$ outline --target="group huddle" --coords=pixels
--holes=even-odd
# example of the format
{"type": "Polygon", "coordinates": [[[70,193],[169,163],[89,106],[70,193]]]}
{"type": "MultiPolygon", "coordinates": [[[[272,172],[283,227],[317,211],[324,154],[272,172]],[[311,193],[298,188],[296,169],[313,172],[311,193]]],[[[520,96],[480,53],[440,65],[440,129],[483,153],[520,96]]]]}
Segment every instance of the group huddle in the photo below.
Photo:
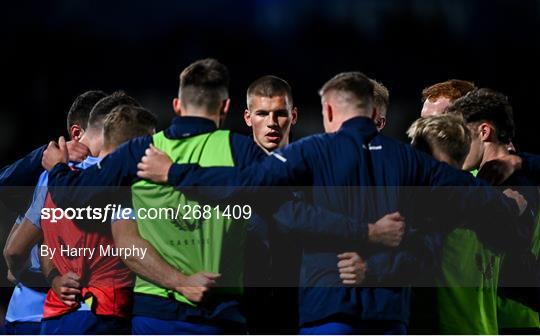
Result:
{"type": "Polygon", "coordinates": [[[76,98],[67,115],[68,142],[62,136],[0,170],[0,201],[18,217],[3,248],[9,279],[15,286],[6,316],[5,331],[10,334],[219,334],[227,333],[348,334],[416,333],[461,334],[540,333],[540,273],[538,257],[540,250],[540,156],[516,151],[513,109],[504,94],[461,80],[449,80],[424,89],[421,116],[408,128],[409,145],[383,135],[390,99],[387,87],[359,72],[339,73],[320,88],[324,132],[292,142],[289,134],[300,116],[288,82],[271,74],[257,79],[247,88],[244,121],[252,130],[250,137],[221,128],[230,108],[228,68],[213,58],[193,62],[181,72],[178,96],[171,101],[175,116],[167,128],[156,133],[158,118],[125,92],[86,91],[76,98]],[[112,208],[119,210],[103,220],[81,216],[112,208]],[[47,217],[57,209],[66,216],[47,217]],[[147,216],[161,211],[174,216],[147,216]]]}

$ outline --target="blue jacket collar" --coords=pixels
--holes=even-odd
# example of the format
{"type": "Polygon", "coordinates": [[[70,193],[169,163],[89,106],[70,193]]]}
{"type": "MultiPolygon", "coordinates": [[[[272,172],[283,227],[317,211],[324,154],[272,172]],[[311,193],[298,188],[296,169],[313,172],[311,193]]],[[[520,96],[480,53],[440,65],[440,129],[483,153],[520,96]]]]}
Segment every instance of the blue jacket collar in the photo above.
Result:
{"type": "Polygon", "coordinates": [[[172,121],[170,126],[164,131],[167,138],[174,139],[183,138],[199,134],[206,133],[216,130],[216,126],[214,122],[208,119],[200,117],[187,116],[185,117],[175,117],[172,121]]]}
{"type": "Polygon", "coordinates": [[[340,130],[347,129],[358,129],[362,131],[363,132],[377,132],[376,126],[375,125],[372,119],[371,119],[367,117],[358,116],[360,117],[355,117],[348,120],[343,123],[340,129],[340,130]]]}
{"type": "Polygon", "coordinates": [[[69,162],[68,165],[71,166],[82,169],[86,169],[98,163],[103,159],[99,157],[89,156],[87,156],[85,160],[81,162],[77,163],[73,162],[69,162]]]}

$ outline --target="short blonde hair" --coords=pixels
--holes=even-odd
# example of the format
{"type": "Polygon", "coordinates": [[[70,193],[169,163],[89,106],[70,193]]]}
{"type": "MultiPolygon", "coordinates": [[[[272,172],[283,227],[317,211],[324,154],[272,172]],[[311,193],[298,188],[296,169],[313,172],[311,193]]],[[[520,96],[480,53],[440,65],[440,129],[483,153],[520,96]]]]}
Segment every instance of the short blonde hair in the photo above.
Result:
{"type": "Polygon", "coordinates": [[[370,79],[374,86],[374,92],[373,101],[374,105],[382,111],[381,113],[384,117],[385,116],[388,109],[389,103],[389,92],[387,88],[381,83],[373,79],[370,79]]]}
{"type": "Polygon", "coordinates": [[[342,98],[350,104],[362,109],[367,107],[371,107],[373,103],[374,91],[374,85],[370,79],[364,74],[360,72],[344,72],[338,74],[325,83],[319,91],[321,97],[331,92],[338,92],[342,98]]]}
{"type": "Polygon", "coordinates": [[[153,134],[158,122],[156,116],[152,113],[144,108],[131,105],[121,105],[116,107],[105,117],[103,129],[104,146],[106,147],[113,148],[133,138],[145,135],[149,135],[153,134]]]}
{"type": "Polygon", "coordinates": [[[408,129],[407,134],[412,141],[412,145],[416,148],[432,155],[435,147],[440,150],[457,163],[463,163],[469,151],[471,142],[471,133],[464,120],[461,116],[457,115],[446,115],[431,116],[417,119],[408,129]]]}

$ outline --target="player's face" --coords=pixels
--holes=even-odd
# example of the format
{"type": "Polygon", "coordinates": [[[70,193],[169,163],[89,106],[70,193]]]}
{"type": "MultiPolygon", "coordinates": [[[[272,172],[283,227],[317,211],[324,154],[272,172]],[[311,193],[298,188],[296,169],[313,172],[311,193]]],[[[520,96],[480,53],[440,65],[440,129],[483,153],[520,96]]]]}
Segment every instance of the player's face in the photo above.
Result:
{"type": "Polygon", "coordinates": [[[297,114],[296,108],[291,107],[285,96],[266,97],[256,96],[252,96],[250,100],[250,105],[244,114],[245,123],[252,128],[254,138],[256,142],[267,150],[272,151],[288,144],[291,125],[296,124],[297,114]]]}
{"type": "Polygon", "coordinates": [[[469,124],[468,126],[471,132],[471,138],[472,136],[471,142],[470,149],[468,154],[463,165],[463,170],[468,171],[475,170],[473,169],[478,169],[482,161],[483,155],[483,143],[478,129],[472,125],[469,124]]]}
{"type": "Polygon", "coordinates": [[[450,104],[450,99],[446,97],[440,97],[432,100],[430,99],[426,99],[423,105],[423,107],[421,113],[421,117],[425,117],[443,114],[445,110],[450,104]]]}

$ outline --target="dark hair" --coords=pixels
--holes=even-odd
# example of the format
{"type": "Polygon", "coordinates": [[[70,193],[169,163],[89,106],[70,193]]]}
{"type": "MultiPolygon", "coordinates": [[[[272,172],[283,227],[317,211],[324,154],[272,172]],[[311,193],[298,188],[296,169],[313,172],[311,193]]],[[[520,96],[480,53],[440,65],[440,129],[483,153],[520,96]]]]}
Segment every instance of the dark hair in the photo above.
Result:
{"type": "Polygon", "coordinates": [[[132,105],[121,105],[114,108],[104,119],[103,131],[104,139],[104,145],[107,147],[115,147],[130,139],[140,136],[152,134],[157,126],[157,119],[155,115],[144,108],[132,105]]]}
{"type": "Polygon", "coordinates": [[[436,147],[461,166],[465,160],[470,148],[471,140],[471,134],[463,119],[460,115],[444,114],[441,115],[425,117],[417,119],[409,128],[406,133],[412,141],[412,146],[433,156],[433,153],[436,147]]]}
{"type": "Polygon", "coordinates": [[[473,82],[462,80],[456,79],[452,79],[447,81],[438,83],[426,88],[422,92],[422,103],[427,99],[434,100],[440,97],[446,97],[452,102],[461,97],[465,95],[476,88],[475,84],[473,82]]]}
{"type": "Polygon", "coordinates": [[[67,128],[69,133],[71,126],[76,125],[86,128],[87,126],[89,115],[92,109],[97,102],[108,95],[104,92],[99,90],[91,90],[83,93],[76,97],[69,110],[67,117],[67,128]]]}
{"type": "Polygon", "coordinates": [[[122,105],[130,105],[139,107],[141,106],[135,99],[128,95],[123,91],[119,90],[114,92],[110,95],[103,98],[97,102],[90,113],[88,121],[88,127],[101,127],[104,117],[112,111],[116,107],[122,105]]]}
{"type": "Polygon", "coordinates": [[[206,109],[210,112],[216,112],[224,100],[228,98],[229,74],[226,66],[214,59],[208,58],[193,63],[184,69],[180,75],[180,81],[179,96],[181,101],[184,106],[192,106],[206,109]]]}
{"type": "Polygon", "coordinates": [[[457,100],[447,108],[447,113],[457,113],[461,114],[467,123],[482,122],[488,122],[493,125],[497,139],[504,144],[509,144],[514,136],[515,132],[515,126],[513,116],[512,108],[506,96],[491,89],[481,88],[470,92],[463,97],[457,100]]]}
{"type": "Polygon", "coordinates": [[[292,90],[289,84],[284,80],[276,76],[271,75],[267,75],[257,79],[252,83],[250,85],[247,90],[247,94],[248,106],[251,95],[252,96],[268,97],[270,98],[278,96],[286,96],[289,103],[292,107],[293,103],[292,90]]]}
{"type": "Polygon", "coordinates": [[[356,101],[350,101],[360,108],[365,108],[370,103],[372,103],[374,94],[374,86],[370,79],[361,72],[345,72],[337,75],[325,83],[318,93],[322,96],[333,91],[348,93],[352,95],[352,98],[356,101]]]}

